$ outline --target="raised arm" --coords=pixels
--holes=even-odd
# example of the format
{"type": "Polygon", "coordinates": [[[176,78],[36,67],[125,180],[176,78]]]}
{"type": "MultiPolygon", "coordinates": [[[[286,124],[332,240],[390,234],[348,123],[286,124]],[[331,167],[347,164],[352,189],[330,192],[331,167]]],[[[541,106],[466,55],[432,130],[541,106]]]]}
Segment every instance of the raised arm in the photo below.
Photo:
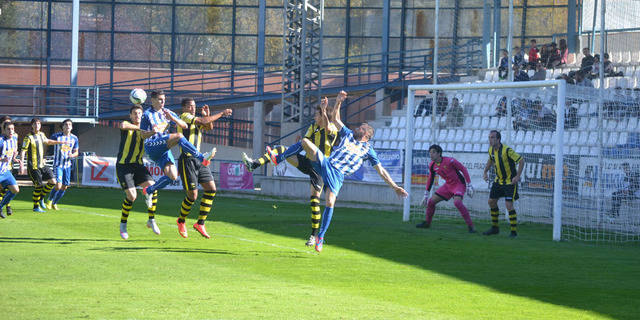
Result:
{"type": "Polygon", "coordinates": [[[380,163],[379,163],[374,166],[374,167],[380,176],[388,185],[392,187],[395,193],[399,196],[403,198],[407,198],[408,194],[403,188],[398,186],[392,179],[386,170],[387,169],[384,169],[380,163]]]}
{"type": "Polygon", "coordinates": [[[341,121],[340,116],[340,110],[342,102],[347,99],[347,93],[344,91],[339,91],[341,92],[337,95],[334,107],[330,110],[328,111],[328,115],[329,121],[335,125],[339,131],[344,125],[341,121]]]}
{"type": "Polygon", "coordinates": [[[142,130],[139,125],[136,125],[128,121],[124,121],[120,123],[119,128],[122,130],[137,130],[141,132],[142,139],[146,139],[150,137],[155,133],[154,131],[150,131],[142,130]]]}
{"type": "Polygon", "coordinates": [[[232,109],[226,109],[213,115],[209,115],[209,109],[207,105],[204,105],[202,111],[203,116],[201,117],[197,117],[195,118],[195,122],[199,125],[207,127],[207,129],[211,130],[212,128],[212,123],[222,117],[226,116],[230,116],[232,113],[232,109]]]}
{"type": "Polygon", "coordinates": [[[185,129],[188,127],[187,123],[180,119],[175,113],[170,110],[166,108],[161,109],[164,113],[166,118],[167,118],[172,121],[177,125],[183,129],[185,129]]]}
{"type": "Polygon", "coordinates": [[[329,124],[328,111],[328,98],[324,97],[321,101],[319,108],[320,110],[320,120],[315,122],[320,128],[327,129],[329,124]]]}

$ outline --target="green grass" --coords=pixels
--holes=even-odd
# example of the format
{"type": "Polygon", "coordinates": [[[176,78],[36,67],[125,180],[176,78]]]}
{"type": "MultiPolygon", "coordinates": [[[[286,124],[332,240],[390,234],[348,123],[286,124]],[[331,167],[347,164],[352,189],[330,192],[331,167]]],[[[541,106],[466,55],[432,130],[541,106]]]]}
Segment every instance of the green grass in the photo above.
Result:
{"type": "MultiPolygon", "coordinates": [[[[531,224],[521,225],[519,239],[510,240],[505,233],[492,237],[467,234],[461,219],[437,221],[430,230],[418,230],[411,224],[401,222],[400,213],[355,209],[337,208],[327,237],[328,243],[321,255],[304,246],[309,230],[308,206],[303,204],[218,197],[214,203],[214,212],[206,226],[214,239],[203,239],[191,228],[188,239],[180,238],[175,227],[176,212],[183,195],[178,192],[164,191],[160,194],[158,222],[163,233],[158,236],[145,227],[146,213],[142,199],[137,200],[129,220],[129,241],[120,240],[118,229],[122,192],[118,190],[69,189],[59,211],[37,214],[31,213],[30,188],[24,188],[13,203],[15,215],[0,221],[0,308],[3,319],[244,319],[268,318],[283,319],[599,319],[636,319],[640,313],[640,250],[637,244],[614,246],[550,241],[551,227],[531,224]]],[[[486,223],[480,222],[477,229],[485,229],[486,223]]]]}

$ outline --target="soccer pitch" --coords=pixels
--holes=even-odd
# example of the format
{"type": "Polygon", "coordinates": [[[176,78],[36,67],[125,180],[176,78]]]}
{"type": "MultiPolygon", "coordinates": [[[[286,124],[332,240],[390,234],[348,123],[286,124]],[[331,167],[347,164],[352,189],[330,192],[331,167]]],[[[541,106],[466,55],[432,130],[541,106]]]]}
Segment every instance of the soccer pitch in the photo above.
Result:
{"type": "MultiPolygon", "coordinates": [[[[70,189],[60,205],[61,210],[38,214],[31,212],[30,188],[23,188],[13,203],[14,215],[0,221],[0,307],[4,319],[272,319],[636,319],[640,314],[640,249],[637,244],[611,246],[551,241],[551,226],[522,224],[518,240],[508,240],[507,224],[501,224],[503,233],[492,238],[468,233],[462,219],[435,221],[431,230],[416,229],[413,223],[402,223],[399,211],[394,213],[362,209],[336,208],[324,250],[321,255],[303,245],[310,230],[308,204],[226,198],[220,191],[206,226],[213,239],[204,239],[191,228],[188,239],[178,236],[175,221],[183,192],[160,191],[157,220],[163,234],[155,236],[145,225],[147,217],[142,196],[136,202],[129,218],[129,241],[120,240],[118,229],[123,194],[120,190],[70,189]]],[[[197,202],[187,222],[193,224],[197,215],[197,202]]],[[[485,220],[475,223],[480,231],[489,226],[485,220]]]]}

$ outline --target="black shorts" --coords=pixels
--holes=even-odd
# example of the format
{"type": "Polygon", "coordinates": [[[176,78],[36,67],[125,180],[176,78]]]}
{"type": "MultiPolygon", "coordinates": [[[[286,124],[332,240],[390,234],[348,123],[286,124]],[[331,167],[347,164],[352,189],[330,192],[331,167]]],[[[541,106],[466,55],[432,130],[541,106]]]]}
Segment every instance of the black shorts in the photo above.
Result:
{"type": "Polygon", "coordinates": [[[301,172],[308,175],[310,178],[310,182],[313,188],[318,192],[322,191],[323,183],[322,179],[319,173],[313,168],[312,161],[303,155],[297,154],[298,165],[297,169],[301,172]]]}
{"type": "Polygon", "coordinates": [[[494,182],[492,185],[490,192],[490,199],[498,199],[504,197],[506,201],[514,201],[519,199],[519,195],[517,189],[517,185],[512,184],[502,185],[498,183],[494,182]]]}
{"type": "Polygon", "coordinates": [[[119,184],[121,185],[122,189],[127,189],[134,188],[139,185],[147,181],[153,181],[153,178],[145,166],[141,164],[131,163],[133,164],[116,164],[116,172],[119,184]]]}
{"type": "Polygon", "coordinates": [[[194,157],[181,155],[178,161],[178,168],[184,190],[193,190],[197,189],[198,184],[209,182],[213,180],[213,177],[209,168],[204,166],[201,161],[194,157]]]}
{"type": "Polygon", "coordinates": [[[54,178],[54,176],[51,169],[50,168],[45,166],[45,167],[37,169],[28,168],[28,174],[30,178],[34,185],[35,186],[41,186],[43,183],[43,181],[47,181],[53,178],[54,178]]]}

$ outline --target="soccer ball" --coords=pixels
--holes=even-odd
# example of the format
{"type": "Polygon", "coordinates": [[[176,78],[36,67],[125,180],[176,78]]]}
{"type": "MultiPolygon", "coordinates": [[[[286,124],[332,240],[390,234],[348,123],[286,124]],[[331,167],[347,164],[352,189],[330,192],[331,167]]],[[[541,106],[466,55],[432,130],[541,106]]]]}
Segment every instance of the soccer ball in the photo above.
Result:
{"type": "Polygon", "coordinates": [[[147,97],[147,96],[146,92],[142,89],[138,88],[134,88],[130,93],[129,98],[132,103],[138,105],[144,103],[147,97]]]}

